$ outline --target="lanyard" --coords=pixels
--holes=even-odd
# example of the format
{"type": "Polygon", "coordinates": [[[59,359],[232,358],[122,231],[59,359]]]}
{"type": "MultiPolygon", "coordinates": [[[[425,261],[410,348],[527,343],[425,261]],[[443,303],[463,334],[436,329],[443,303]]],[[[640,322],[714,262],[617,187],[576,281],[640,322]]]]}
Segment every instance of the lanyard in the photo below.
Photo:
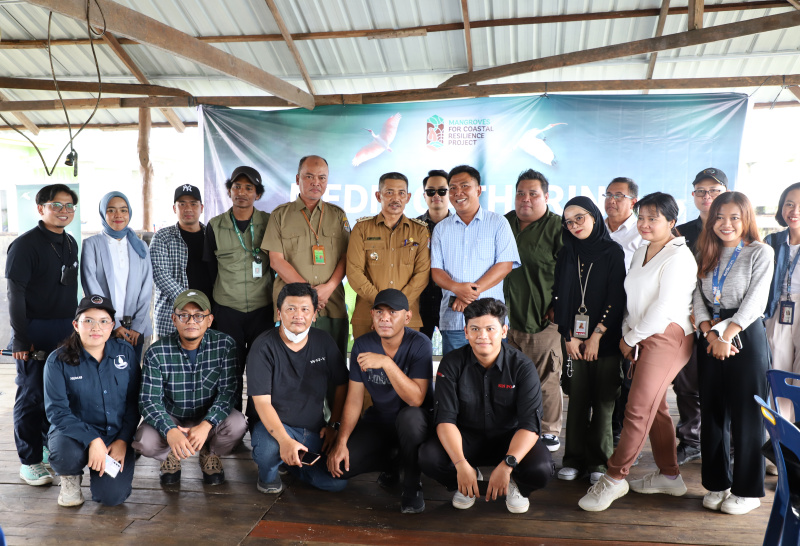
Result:
{"type": "Polygon", "coordinates": [[[721,279],[719,276],[719,262],[716,267],[715,267],[712,280],[712,284],[714,319],[717,320],[720,318],[720,303],[721,295],[724,283],[730,271],[738,257],[744,245],[742,240],[740,241],[736,248],[735,248],[729,261],[724,270],[721,279]]]}
{"type": "MultiPolygon", "coordinates": [[[[787,296],[791,296],[791,289],[792,275],[800,257],[800,248],[799,248],[790,264],[790,249],[787,253],[786,261],[787,271],[787,296]]],[[[787,243],[788,246],[788,240],[787,243]]]]}
{"type": "Polygon", "coordinates": [[[301,211],[303,215],[306,220],[308,225],[315,237],[317,243],[319,246],[319,237],[318,232],[320,231],[324,213],[324,203],[320,201],[321,212],[317,230],[315,231],[311,225],[309,218],[306,214],[305,210],[301,211]]]}
{"type": "Polygon", "coordinates": [[[582,282],[581,275],[581,262],[578,256],[578,268],[579,284],[581,291],[581,298],[582,296],[581,304],[578,310],[579,313],[585,314],[587,311],[585,304],[585,294],[588,287],[588,282],[590,273],[593,266],[593,262],[589,267],[585,284],[582,282]]]}
{"type": "MultiPolygon", "coordinates": [[[[241,233],[239,229],[232,211],[231,210],[230,215],[234,229],[242,247],[245,251],[251,253],[253,257],[256,262],[261,262],[260,257],[258,256],[260,249],[249,250],[246,246],[241,233]]],[[[251,236],[251,240],[255,247],[255,240],[253,220],[252,215],[249,224],[249,228],[251,236]]]]}

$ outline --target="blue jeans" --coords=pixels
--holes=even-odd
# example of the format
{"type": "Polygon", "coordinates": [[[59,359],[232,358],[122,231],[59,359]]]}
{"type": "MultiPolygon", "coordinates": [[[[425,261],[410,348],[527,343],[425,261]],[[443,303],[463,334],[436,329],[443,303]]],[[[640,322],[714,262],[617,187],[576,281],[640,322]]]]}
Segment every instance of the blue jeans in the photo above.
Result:
{"type": "MultiPolygon", "coordinates": [[[[128,498],[132,491],[132,482],[134,473],[135,459],[134,449],[128,444],[123,470],[114,478],[105,473],[101,476],[95,470],[90,470],[90,488],[93,500],[108,506],[115,506],[121,504],[128,498]]],[[[67,476],[82,475],[88,462],[88,447],[84,448],[81,443],[57,431],[52,431],[49,435],[48,442],[50,449],[50,465],[59,476],[67,476]]]]}
{"type": "MultiPolygon", "coordinates": [[[[252,456],[258,467],[258,480],[264,484],[275,484],[279,479],[278,468],[282,462],[280,454],[280,444],[267,430],[260,420],[255,426],[251,436],[252,456]]],[[[294,466],[288,466],[289,472],[303,481],[319,489],[327,491],[341,491],[347,486],[347,480],[334,478],[327,470],[326,459],[323,455],[315,464],[310,466],[304,465],[300,467],[294,466]]],[[[322,440],[317,432],[302,428],[283,425],[290,437],[304,445],[310,452],[320,453],[322,445],[322,440]]]]}
{"type": "Polygon", "coordinates": [[[466,338],[464,329],[456,330],[440,330],[442,337],[442,343],[443,355],[445,355],[451,351],[462,347],[468,343],[466,338]]]}

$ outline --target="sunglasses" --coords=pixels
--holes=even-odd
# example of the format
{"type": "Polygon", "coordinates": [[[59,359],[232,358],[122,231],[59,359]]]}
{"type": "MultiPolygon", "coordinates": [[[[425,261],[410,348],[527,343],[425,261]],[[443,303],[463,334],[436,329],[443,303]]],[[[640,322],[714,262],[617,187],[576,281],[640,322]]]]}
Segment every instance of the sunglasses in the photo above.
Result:
{"type": "Polygon", "coordinates": [[[437,194],[442,197],[446,195],[447,195],[448,189],[446,188],[441,188],[437,189],[427,189],[425,190],[425,194],[430,197],[432,197],[437,194]]]}

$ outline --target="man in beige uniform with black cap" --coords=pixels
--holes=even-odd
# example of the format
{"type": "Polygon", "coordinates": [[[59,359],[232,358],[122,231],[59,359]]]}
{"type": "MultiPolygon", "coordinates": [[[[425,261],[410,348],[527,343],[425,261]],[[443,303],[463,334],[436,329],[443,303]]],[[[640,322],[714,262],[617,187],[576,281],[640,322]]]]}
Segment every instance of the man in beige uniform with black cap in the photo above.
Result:
{"type": "Polygon", "coordinates": [[[298,282],[311,284],[317,290],[319,306],[315,327],[328,332],[334,339],[342,354],[346,355],[347,343],[349,333],[343,283],[350,229],[344,209],[322,200],[328,181],[328,164],[324,158],[311,155],[300,159],[296,181],[300,190],[298,199],[275,208],[259,248],[269,253],[270,264],[277,273],[273,288],[274,300],[285,284],[298,282]]]}

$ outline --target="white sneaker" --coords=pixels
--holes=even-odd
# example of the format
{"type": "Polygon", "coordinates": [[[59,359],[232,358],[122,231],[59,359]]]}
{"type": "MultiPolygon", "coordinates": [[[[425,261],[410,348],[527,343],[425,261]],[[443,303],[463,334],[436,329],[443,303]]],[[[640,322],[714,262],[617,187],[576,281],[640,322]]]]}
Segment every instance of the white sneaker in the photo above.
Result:
{"type": "Polygon", "coordinates": [[[601,472],[591,472],[589,477],[589,481],[591,485],[593,485],[597,483],[603,475],[603,473],[601,472]]]}
{"type": "Polygon", "coordinates": [[[78,506],[84,504],[84,498],[81,489],[81,485],[82,475],[75,475],[71,476],[60,476],[61,486],[57,502],[60,506],[69,507],[78,506]]]}
{"type": "Polygon", "coordinates": [[[571,481],[577,479],[581,473],[578,469],[569,467],[564,467],[560,469],[557,475],[558,479],[562,480],[571,481]]]}
{"type": "Polygon", "coordinates": [[[732,494],[721,504],[720,510],[724,513],[735,515],[741,515],[746,514],[760,506],[760,499],[756,497],[742,497],[732,494]]]}
{"type": "Polygon", "coordinates": [[[647,494],[661,493],[676,496],[681,496],[688,492],[680,473],[675,479],[671,479],[661,474],[659,469],[646,475],[640,479],[630,481],[630,489],[638,493],[647,494]]]}
{"type": "Polygon", "coordinates": [[[723,503],[730,495],[730,488],[723,491],[711,491],[706,494],[703,499],[703,507],[715,511],[719,511],[723,503]]]}
{"type": "Polygon", "coordinates": [[[28,485],[37,486],[49,484],[53,483],[53,476],[45,467],[42,463],[38,463],[31,465],[20,465],[20,476],[28,485]]]}
{"type": "Polygon", "coordinates": [[[456,491],[452,500],[453,507],[461,510],[465,510],[471,508],[475,503],[477,497],[468,497],[463,495],[460,491],[456,491]]]}
{"type": "Polygon", "coordinates": [[[618,483],[614,483],[608,476],[604,474],[595,485],[591,486],[586,494],[578,503],[583,510],[596,512],[605,510],[617,499],[627,494],[629,490],[629,485],[627,481],[623,479],[618,483]]]}
{"type": "Polygon", "coordinates": [[[527,512],[530,505],[529,499],[522,495],[518,487],[513,479],[509,479],[509,483],[506,498],[506,505],[509,512],[519,514],[527,512]]]}

